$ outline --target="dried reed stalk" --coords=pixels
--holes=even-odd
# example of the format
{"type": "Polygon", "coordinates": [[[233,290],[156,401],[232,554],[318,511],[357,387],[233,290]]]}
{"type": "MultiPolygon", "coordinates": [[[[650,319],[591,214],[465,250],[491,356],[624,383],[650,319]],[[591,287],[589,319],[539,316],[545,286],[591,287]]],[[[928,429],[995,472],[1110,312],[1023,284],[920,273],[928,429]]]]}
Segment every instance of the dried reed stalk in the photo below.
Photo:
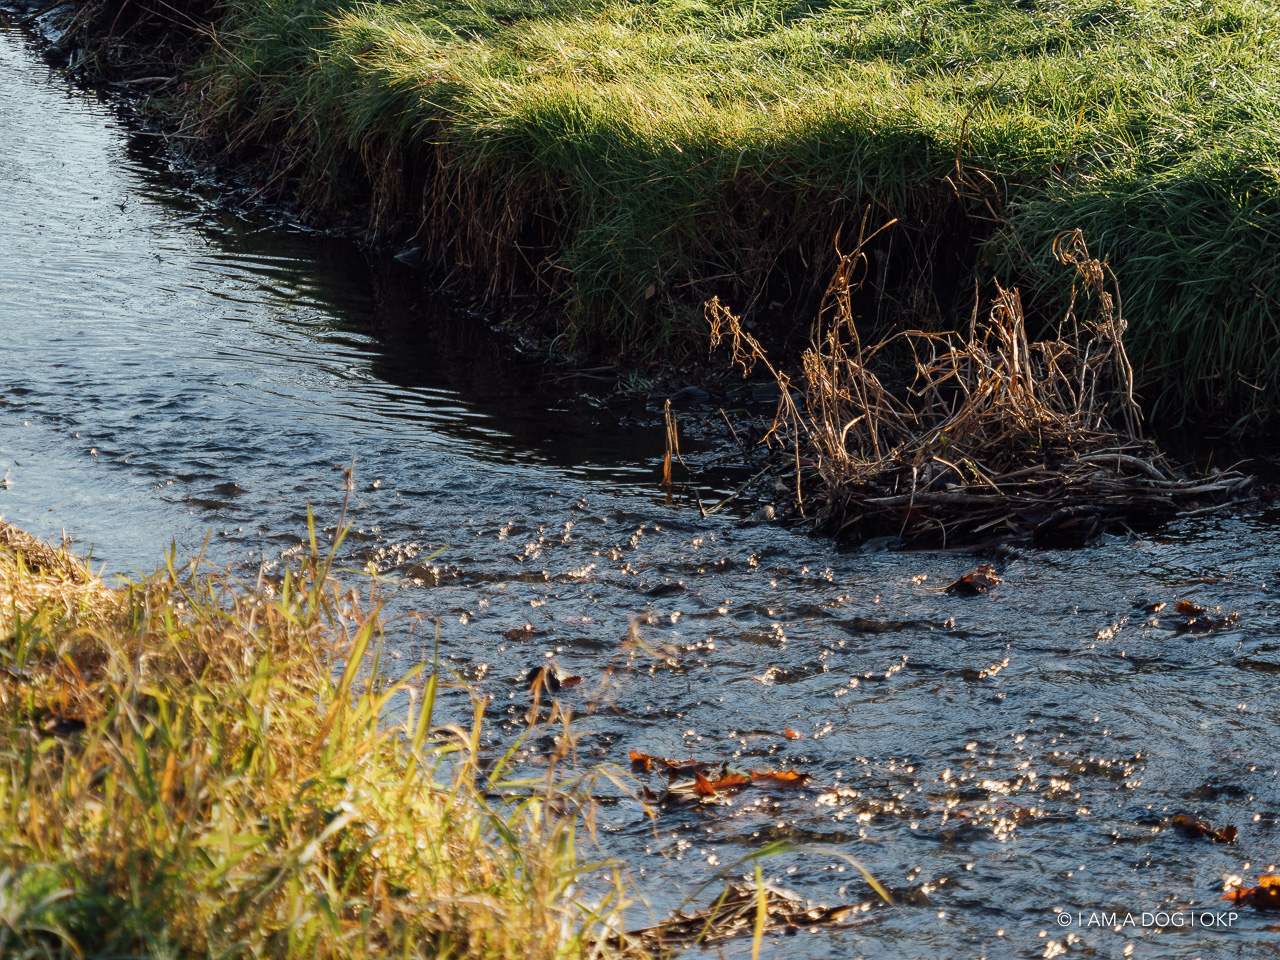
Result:
{"type": "Polygon", "coordinates": [[[9,523],[0,520],[0,607],[14,609],[28,616],[43,603],[55,603],[65,616],[71,618],[87,610],[98,612],[115,607],[119,602],[119,592],[106,587],[88,564],[73,553],[66,543],[55,548],[9,523]]]}
{"type": "Polygon", "coordinates": [[[1107,264],[1091,256],[1080,230],[1060,234],[1053,246],[1058,261],[1076,270],[1070,307],[1052,339],[1029,338],[1019,291],[998,285],[985,321],[978,320],[977,298],[968,334],[897,330],[868,347],[859,336],[850,299],[867,274],[865,216],[854,250],[841,256],[801,361],[805,411],[792,400],[790,379],[769,362],[761,345],[743,329],[739,318],[714,299],[706,305],[713,348],[727,339],[745,375],[762,363],[782,388],[782,402],[765,442],[793,447],[797,504],[810,503],[817,526],[861,538],[890,534],[918,544],[1031,533],[1042,539],[1087,537],[1108,525],[1162,521],[1185,509],[1203,510],[1202,501],[1235,502],[1253,479],[1231,471],[1206,482],[1179,477],[1145,434],[1123,341],[1125,326],[1116,276],[1107,264]]]}

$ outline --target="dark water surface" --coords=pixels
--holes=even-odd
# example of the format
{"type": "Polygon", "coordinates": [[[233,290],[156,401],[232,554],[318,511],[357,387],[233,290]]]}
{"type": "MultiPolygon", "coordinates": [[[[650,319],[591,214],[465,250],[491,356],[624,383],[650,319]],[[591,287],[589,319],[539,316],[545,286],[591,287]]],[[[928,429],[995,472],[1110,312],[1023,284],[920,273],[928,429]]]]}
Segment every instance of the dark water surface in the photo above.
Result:
{"type": "MultiPolygon", "coordinates": [[[[522,673],[549,653],[594,691],[637,614],[644,639],[673,648],[670,664],[646,660],[617,680],[612,704],[579,722],[584,757],[626,764],[628,749],[810,772],[811,789],[745,793],[728,806],[670,811],[651,823],[630,800],[605,807],[603,845],[627,860],[658,911],[768,839],[824,844],[860,859],[901,898],[866,927],[770,938],[766,957],[1255,957],[1280,955],[1280,934],[1247,908],[1226,927],[1202,926],[1230,876],[1253,877],[1280,861],[1276,680],[1279,670],[1277,516],[1185,521],[1160,534],[1073,552],[1024,552],[1006,561],[1004,584],[989,596],[959,599],[934,590],[974,564],[969,556],[836,553],[829,542],[664,505],[657,482],[662,436],[606,397],[574,397],[498,349],[478,320],[421,314],[346,243],[244,222],[206,202],[158,159],[154,136],[128,131],[104,102],[54,77],[14,29],[0,30],[0,512],[38,535],[72,534],[113,571],[151,570],[171,540],[190,555],[212,529],[211,557],[251,569],[297,550],[308,500],[331,528],[342,497],[336,465],[357,457],[355,565],[371,564],[396,583],[391,612],[439,616],[449,663],[495,698],[493,734],[509,738],[523,704],[522,673]],[[1143,612],[1145,603],[1183,599],[1239,617],[1207,632],[1180,632],[1181,617],[1143,612]],[[1235,846],[1185,838],[1167,824],[1177,812],[1240,828],[1235,846]],[[1194,911],[1195,927],[1160,929],[1140,925],[1154,911],[1194,911]],[[1105,910],[1138,922],[1118,930],[1075,924],[1105,910]],[[511,641],[503,633],[528,622],[545,634],[511,641]],[[655,596],[652,589],[677,582],[688,589],[655,596]]],[[[767,873],[806,896],[828,902],[874,899],[837,857],[810,853],[770,861],[767,873]]],[[[407,668],[422,650],[406,619],[395,625],[395,654],[407,668]]]]}

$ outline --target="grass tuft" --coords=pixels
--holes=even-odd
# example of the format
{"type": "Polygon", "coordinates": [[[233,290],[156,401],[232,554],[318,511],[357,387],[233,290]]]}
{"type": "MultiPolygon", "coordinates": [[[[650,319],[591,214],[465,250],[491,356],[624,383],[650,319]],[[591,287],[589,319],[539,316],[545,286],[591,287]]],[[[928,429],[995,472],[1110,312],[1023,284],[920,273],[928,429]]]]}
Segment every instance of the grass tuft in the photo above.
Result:
{"type": "Polygon", "coordinates": [[[626,904],[626,887],[612,868],[586,865],[577,852],[586,796],[565,783],[555,756],[536,781],[516,781],[503,762],[482,770],[478,755],[484,704],[477,701],[472,730],[440,731],[431,720],[438,680],[418,672],[392,681],[380,671],[382,632],[376,600],[342,588],[327,576],[328,561],[316,551],[271,588],[172,562],[153,577],[110,590],[65,548],[55,551],[5,526],[0,541],[0,955],[27,957],[449,957],[540,958],[601,956],[626,904]],[[409,693],[415,706],[401,725],[385,722],[387,701],[409,693]]]}

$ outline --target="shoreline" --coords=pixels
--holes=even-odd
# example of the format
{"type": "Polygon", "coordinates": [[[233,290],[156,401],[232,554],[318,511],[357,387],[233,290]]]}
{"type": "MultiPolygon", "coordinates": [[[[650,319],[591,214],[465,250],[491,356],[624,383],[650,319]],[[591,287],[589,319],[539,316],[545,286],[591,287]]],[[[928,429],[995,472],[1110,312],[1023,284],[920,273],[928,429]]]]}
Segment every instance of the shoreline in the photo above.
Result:
{"type": "MultiPolygon", "coordinates": [[[[928,520],[927,526],[941,538],[940,546],[952,547],[949,531],[953,520],[947,512],[954,509],[956,503],[963,507],[977,502],[980,497],[984,509],[996,507],[986,501],[990,498],[980,489],[983,485],[992,488],[993,478],[1000,478],[1005,471],[1015,478],[1026,478],[1028,471],[1038,471],[1043,476],[1066,475],[1072,471],[1071,463],[1076,457],[1085,457],[1080,463],[1085,469],[1081,476],[1100,479],[1111,486],[1107,489],[1126,491],[1132,488],[1140,498],[1157,495],[1157,499],[1170,500],[1164,504],[1150,503],[1138,512],[1142,514],[1141,522],[1146,523],[1148,514],[1175,516],[1187,509],[1198,511],[1214,508],[1213,503],[1190,501],[1190,504],[1175,508],[1171,499],[1178,493],[1172,487],[1167,494],[1134,486],[1134,462],[1116,462],[1107,468],[1110,472],[1088,462],[1117,443],[1129,452],[1148,451],[1165,465],[1146,467],[1147,478],[1156,477],[1159,483],[1171,482],[1180,489],[1199,492],[1222,490],[1226,507],[1244,502],[1238,498],[1242,491],[1231,485],[1188,480],[1179,468],[1164,461],[1146,439],[1144,430],[1137,425],[1142,421],[1136,407],[1132,410],[1133,418],[1126,414],[1127,426],[1113,432],[1106,419],[1119,409],[1116,407],[1125,391],[1104,398],[1100,402],[1090,399],[1089,413],[1081,421],[1079,404],[1073,411],[1063,408],[1050,416],[1060,418],[1052,427],[1041,415],[1051,407],[1056,408],[1063,396],[1057,398],[1028,395],[1025,406],[1021,410],[1002,408],[996,420],[1000,420],[1010,414],[1005,426],[996,432],[1005,433],[1007,429],[1013,432],[1006,435],[1012,446],[998,453],[983,440],[981,445],[986,452],[980,452],[976,459],[968,458],[968,453],[960,457],[959,463],[953,462],[957,458],[948,452],[947,443],[954,443],[955,438],[942,438],[943,448],[935,450],[925,442],[918,452],[907,457],[908,462],[895,452],[883,460],[877,452],[877,463],[870,462],[861,450],[887,451],[903,449],[901,443],[907,437],[901,433],[924,429],[926,433],[943,429],[944,434],[950,430],[936,424],[926,430],[922,425],[933,419],[938,411],[926,412],[922,420],[917,414],[907,414],[906,419],[888,431],[895,436],[891,441],[888,435],[881,437],[879,426],[873,429],[860,448],[841,450],[825,448],[821,443],[801,458],[798,445],[795,452],[795,483],[794,503],[777,505],[779,519],[803,522],[811,522],[802,505],[817,492],[819,499],[830,499],[830,506],[823,508],[816,523],[822,529],[838,530],[860,541],[895,534],[902,535],[907,530],[908,520],[881,516],[886,506],[895,511],[899,505],[895,497],[903,498],[903,508],[913,517],[920,513],[921,505],[916,502],[917,481],[912,477],[926,477],[924,493],[941,497],[937,505],[942,514],[928,520]],[[1035,434],[1048,428],[1051,434],[1071,423],[1068,433],[1078,432],[1081,427],[1087,432],[1101,429],[1099,435],[1080,446],[1073,441],[1060,449],[1054,446],[1047,460],[1043,436],[1035,434]],[[802,481],[799,468],[803,458],[810,476],[802,481]],[[1001,466],[992,472],[991,463],[1004,464],[1007,456],[1012,454],[1010,465],[1001,466]],[[1026,424],[1036,420],[1040,425],[1032,425],[1030,434],[1026,433],[1026,424]],[[864,522],[857,518],[874,514],[877,518],[864,522]],[[900,468],[907,471],[907,480],[898,474],[900,468]],[[1166,468],[1173,467],[1175,474],[1165,474],[1166,468]],[[916,422],[916,427],[906,427],[907,421],[916,422]],[[870,497],[875,503],[862,503],[870,497]],[[1182,478],[1172,482],[1173,475],[1182,478]],[[947,492],[958,485],[958,491],[947,492]],[[1231,496],[1225,496],[1230,485],[1231,496]],[[874,476],[880,476],[878,480],[871,480],[874,476]],[[833,525],[832,518],[839,517],[833,525]]],[[[1025,331],[1016,335],[1024,341],[1031,336],[1033,351],[1068,349],[1036,376],[1049,376],[1047,383],[1055,380],[1053,365],[1056,362],[1080,365],[1080,375],[1086,378],[1101,377],[1099,381],[1105,391],[1112,390],[1123,381],[1132,397],[1131,373],[1116,378],[1119,371],[1129,368],[1128,361],[1120,347],[1120,366],[1109,374],[1104,368],[1089,374],[1087,357],[1093,348],[1086,344],[1092,335],[1082,338],[1063,334],[1074,346],[1067,346],[1062,338],[1036,340],[1031,330],[1034,320],[1030,310],[1024,319],[1021,302],[1018,301],[1017,329],[1025,331]],[[1073,356],[1083,349],[1075,359],[1063,361],[1064,356],[1073,356]]],[[[872,230],[864,243],[861,237],[853,252],[842,254],[841,269],[857,282],[843,282],[840,297],[841,324],[851,332],[863,325],[857,317],[864,301],[866,278],[882,260],[873,244],[883,230],[872,230]]],[[[1036,518],[1017,522],[1011,528],[1015,536],[1026,532],[1026,522],[1037,526],[1051,517],[1052,510],[1045,512],[1045,504],[1059,509],[1073,507],[1074,499],[1081,494],[1076,480],[1048,492],[1026,488],[1024,499],[1030,498],[1027,502],[1011,502],[1018,514],[1036,518]]],[[[905,385],[895,381],[902,376],[902,362],[908,357],[897,347],[883,354],[889,358],[886,366],[882,358],[874,372],[867,370],[875,382],[887,385],[889,393],[884,394],[885,400],[892,405],[910,401],[905,385]]],[[[1095,308],[1102,309],[1105,303],[1110,303],[1113,293],[1101,290],[1087,293],[1078,310],[1078,321],[1090,330],[1100,319],[1111,315],[1109,306],[1104,309],[1096,318],[1093,314],[1095,308]],[[1092,299],[1096,295],[1103,298],[1095,304],[1092,299]]],[[[822,423],[812,418],[804,425],[795,417],[784,433],[793,433],[798,442],[802,433],[811,437],[839,434],[840,423],[822,423]]],[[[804,389],[808,411],[831,408],[833,397],[825,397],[821,388],[807,377],[796,384],[804,389]]],[[[706,366],[695,372],[685,368],[684,373],[693,373],[699,383],[713,386],[717,393],[727,395],[730,391],[722,388],[733,375],[728,369],[718,370],[719,382],[713,384],[712,375],[706,366]]],[[[1111,319],[1104,324],[1108,330],[1095,345],[1109,355],[1110,349],[1104,345],[1114,341],[1119,346],[1119,336],[1125,329],[1125,318],[1117,312],[1114,318],[1114,331],[1111,319]]],[[[1121,501],[1108,508],[1106,521],[1122,523],[1135,508],[1130,506],[1127,493],[1121,495],[1121,501]]],[[[673,399],[710,399],[705,390],[689,384],[679,389],[674,389],[679,381],[670,385],[673,399]]],[[[798,414],[795,404],[800,396],[784,374],[774,389],[779,396],[796,398],[785,405],[798,414]]],[[[754,327],[756,340],[768,341],[767,334],[760,330],[759,324],[726,312],[724,316],[733,316],[734,324],[740,323],[743,336],[754,327]]],[[[826,353],[826,348],[814,341],[806,352],[804,362],[807,366],[810,358],[826,353]]],[[[998,522],[998,516],[982,517],[976,533],[984,533],[989,528],[989,522],[998,522]]],[[[1081,245],[1086,260],[1105,272],[1107,263],[1089,259],[1088,250],[1081,245]]],[[[1120,293],[1113,273],[1108,287],[1113,290],[1116,304],[1120,302],[1120,293]]],[[[913,342],[925,343],[914,339],[917,335],[910,332],[892,337],[906,336],[899,346],[913,342]]],[[[906,537],[917,546],[929,547],[928,537],[921,539],[906,537]]],[[[1070,392],[1072,388],[1064,382],[1049,393],[1070,392]]],[[[779,462],[774,474],[783,474],[789,471],[786,463],[779,462]]],[[[1094,535],[1101,529],[1096,522],[1085,526],[1094,535]]],[[[147,83],[164,83],[159,77],[143,78],[147,83]]],[[[784,370],[788,362],[784,350],[781,363],[777,365],[784,370]]],[[[766,486],[780,478],[771,475],[764,480],[766,486]]],[[[941,342],[931,333],[920,334],[934,342],[941,342]]],[[[997,411],[975,412],[979,419],[997,411]]],[[[773,432],[766,422],[761,425],[766,435],[773,432]]],[[[661,399],[662,391],[650,394],[650,399],[661,399]]],[[[976,348],[976,342],[971,339],[965,350],[976,348]]],[[[118,81],[115,86],[117,92],[128,81],[118,81]]],[[[824,303],[824,311],[832,309],[829,298],[824,303]]],[[[841,351],[836,351],[829,359],[836,362],[841,351]]],[[[872,347],[872,354],[881,353],[881,347],[872,347]]],[[[864,214],[863,228],[872,214],[864,214]]],[[[837,393],[843,395],[844,386],[837,386],[837,393]]],[[[986,542],[989,536],[978,537],[978,542],[986,542]]],[[[960,419],[968,423],[969,415],[962,415],[960,419]]],[[[743,390],[734,391],[734,395],[743,396],[743,390]]],[[[997,479],[995,485],[1002,486],[1005,481],[997,479]]],[[[137,102],[124,102],[137,108],[137,102]]],[[[835,288],[825,291],[828,297],[835,288]]],[[[689,376],[679,378],[688,383],[689,376]]],[[[1084,244],[1077,232],[1078,243],[1084,244]]],[[[916,440],[925,440],[922,433],[916,440]]],[[[709,309],[707,319],[713,319],[709,309]]],[[[976,384],[964,389],[973,390],[976,384]]],[[[779,423],[775,418],[774,431],[779,423]]],[[[151,117],[158,117],[153,109],[151,117]]],[[[848,419],[841,415],[841,423],[848,419]]],[[[671,455],[669,439],[668,459],[671,455]]],[[[1002,494],[1003,504],[1008,498],[1002,494]]],[[[1017,290],[1012,295],[1016,300],[1017,290]]]]}
{"type": "Polygon", "coordinates": [[[333,557],[312,549],[277,584],[252,586],[171,557],[151,576],[109,589],[65,546],[53,548],[9,524],[0,524],[0,598],[7,613],[0,631],[0,787],[21,816],[7,817],[0,831],[0,889],[15,909],[2,941],[34,955],[142,954],[159,942],[184,955],[372,956],[615,957],[639,955],[629,940],[611,947],[631,894],[612,863],[583,864],[577,847],[589,844],[590,777],[573,770],[568,750],[553,751],[540,782],[481,767],[481,709],[467,737],[432,726],[440,674],[426,662],[395,678],[384,669],[376,588],[364,597],[329,578],[333,557]],[[408,697],[409,713],[389,722],[387,703],[408,697]]]}
{"type": "MultiPolygon", "coordinates": [[[[1229,196],[1194,195],[1201,146],[1149,148],[1151,176],[1125,186],[1114,177],[1139,175],[1104,149],[1106,123],[1128,121],[1103,112],[1093,133],[1031,112],[1015,83],[998,110],[992,88],[1010,70],[1060,68],[1060,55],[1029,49],[1021,59],[989,56],[958,98],[911,85],[912,64],[944,42],[939,21],[921,32],[928,50],[900,46],[871,56],[868,38],[848,41],[847,78],[865,75],[865,92],[840,87],[836,107],[800,98],[735,128],[713,102],[699,119],[685,109],[694,93],[672,80],[672,100],[645,121],[645,94],[615,103],[627,79],[557,74],[549,61],[511,39],[520,30],[571,30],[552,14],[450,27],[465,43],[393,15],[301,6],[286,28],[249,3],[212,18],[199,3],[161,18],[159,6],[107,2],[75,6],[78,36],[90,51],[81,68],[169,99],[160,108],[203,153],[258,173],[258,191],[292,203],[309,219],[338,217],[368,245],[414,257],[481,297],[488,311],[519,307],[550,343],[576,357],[678,362],[700,352],[706,336],[701,304],[715,296],[742,315],[771,347],[797,354],[837,258],[835,238],[847,245],[866,206],[900,224],[868,251],[876,270],[856,306],[860,323],[944,329],[967,318],[978,285],[1022,283],[1031,325],[1058,318],[1071,286],[1049,269],[1048,241],[1060,229],[1083,226],[1089,243],[1116,271],[1128,305],[1129,341],[1144,405],[1160,423],[1221,423],[1236,431],[1261,429],[1280,398],[1280,371],[1267,359],[1280,345],[1267,291],[1280,290],[1280,268],[1264,263],[1263,213],[1280,198],[1245,157],[1235,186],[1226,173],[1213,179],[1229,196]],[[483,64],[512,55],[529,64],[528,83],[495,79],[483,64]],[[457,76],[416,86],[422,56],[446,71],[456,57],[457,76]],[[1215,256],[1198,277],[1178,251],[1198,247],[1215,256]],[[1074,161],[1051,160],[1059,134],[1078,144],[1074,161]],[[1179,227],[1159,210],[1180,202],[1191,220],[1179,227]],[[480,118],[477,97],[492,97],[506,113],[480,118]],[[558,96],[580,105],[563,127],[558,96]],[[306,88],[288,86],[292,75],[311,77],[306,88]],[[858,98],[881,96],[885,114],[858,98]],[[604,124],[585,141],[582,124],[604,124]],[[550,114],[522,114],[545,102],[550,114]],[[1250,227],[1236,225],[1248,203],[1250,227]]],[[[1260,14],[1239,24],[1151,21],[1152,31],[1172,30],[1188,48],[1218,56],[1217,36],[1274,26],[1260,14]]],[[[1114,56],[1122,30],[1115,24],[1062,35],[1092,58],[1114,56]]],[[[1145,86],[1116,89],[1142,109],[1170,78],[1154,78],[1145,86]]],[[[1203,121],[1237,136],[1206,99],[1203,121]]],[[[1101,102],[1082,95],[1071,111],[1082,119],[1101,102]]],[[[605,7],[598,23],[621,25],[617,9],[605,7]]],[[[633,24],[618,34],[621,45],[640,28],[633,24]]],[[[995,28],[977,16],[968,29],[995,28]]]]}

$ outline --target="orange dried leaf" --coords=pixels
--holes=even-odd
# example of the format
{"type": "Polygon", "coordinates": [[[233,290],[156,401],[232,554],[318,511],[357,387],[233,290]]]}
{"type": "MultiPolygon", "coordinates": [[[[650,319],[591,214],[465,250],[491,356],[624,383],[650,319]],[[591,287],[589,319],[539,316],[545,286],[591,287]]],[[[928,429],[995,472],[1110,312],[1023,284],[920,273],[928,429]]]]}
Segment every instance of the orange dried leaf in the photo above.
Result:
{"type": "Polygon", "coordinates": [[[712,796],[717,792],[715,787],[700,771],[694,770],[695,786],[695,793],[699,796],[712,796]]]}
{"type": "Polygon", "coordinates": [[[752,781],[750,777],[740,773],[731,773],[711,783],[711,787],[716,791],[744,787],[750,785],[752,781]]]}
{"type": "Polygon", "coordinates": [[[1248,904],[1261,911],[1280,911],[1280,875],[1272,875],[1260,876],[1258,886],[1253,888],[1232,890],[1223,895],[1222,899],[1230,901],[1236,904],[1248,904]]]}
{"type": "Polygon", "coordinates": [[[1198,616],[1206,612],[1206,608],[1201,607],[1189,601],[1184,600],[1178,602],[1175,609],[1178,614],[1191,617],[1198,616]]]}
{"type": "Polygon", "coordinates": [[[784,736],[788,739],[794,740],[803,739],[803,734],[797,732],[788,727],[784,729],[784,736]]]}
{"type": "Polygon", "coordinates": [[[752,783],[757,786],[780,787],[799,787],[804,785],[809,779],[808,775],[799,772],[793,769],[781,771],[757,771],[752,773],[752,783]]]}
{"type": "Polygon", "coordinates": [[[635,750],[631,750],[629,756],[634,769],[647,773],[652,771],[653,760],[648,754],[635,750]]]}
{"type": "Polygon", "coordinates": [[[582,677],[574,675],[561,678],[560,681],[560,689],[570,689],[579,685],[582,681],[582,677]]]}
{"type": "Polygon", "coordinates": [[[948,585],[944,588],[945,592],[966,595],[975,595],[983,593],[1002,582],[994,567],[989,564],[982,564],[976,569],[965,574],[948,585]]]}

